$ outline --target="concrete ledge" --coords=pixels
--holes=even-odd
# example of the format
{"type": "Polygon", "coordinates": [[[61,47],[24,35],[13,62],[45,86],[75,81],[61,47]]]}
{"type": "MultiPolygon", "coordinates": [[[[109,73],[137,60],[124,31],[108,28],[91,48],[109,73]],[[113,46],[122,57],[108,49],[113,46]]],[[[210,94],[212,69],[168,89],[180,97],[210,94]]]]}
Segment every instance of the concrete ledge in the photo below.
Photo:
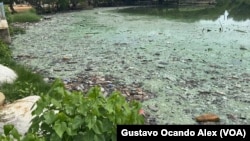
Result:
{"type": "Polygon", "coordinates": [[[0,23],[0,29],[8,29],[8,25],[7,20],[1,20],[0,23]]]}

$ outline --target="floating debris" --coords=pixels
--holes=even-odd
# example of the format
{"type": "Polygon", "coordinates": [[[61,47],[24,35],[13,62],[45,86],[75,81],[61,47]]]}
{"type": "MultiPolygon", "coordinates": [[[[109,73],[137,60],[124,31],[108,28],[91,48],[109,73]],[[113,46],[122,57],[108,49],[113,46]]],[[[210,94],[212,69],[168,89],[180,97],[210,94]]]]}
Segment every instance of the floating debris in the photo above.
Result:
{"type": "Polygon", "coordinates": [[[103,76],[105,77],[89,75],[84,74],[86,75],[78,75],[77,78],[68,79],[64,81],[65,87],[67,89],[70,91],[82,91],[83,93],[87,93],[90,88],[94,86],[100,86],[101,89],[104,96],[108,96],[110,94],[115,91],[121,92],[122,95],[126,97],[126,99],[130,101],[131,100],[143,101],[156,97],[154,94],[148,91],[146,91],[141,88],[141,84],[136,84],[134,83],[130,85],[126,85],[126,86],[121,82],[117,81],[119,80],[111,76],[103,76]]]}
{"type": "Polygon", "coordinates": [[[205,113],[207,114],[203,114],[199,116],[195,117],[195,120],[198,122],[219,122],[220,120],[219,116],[216,115],[212,113],[205,113]]]}

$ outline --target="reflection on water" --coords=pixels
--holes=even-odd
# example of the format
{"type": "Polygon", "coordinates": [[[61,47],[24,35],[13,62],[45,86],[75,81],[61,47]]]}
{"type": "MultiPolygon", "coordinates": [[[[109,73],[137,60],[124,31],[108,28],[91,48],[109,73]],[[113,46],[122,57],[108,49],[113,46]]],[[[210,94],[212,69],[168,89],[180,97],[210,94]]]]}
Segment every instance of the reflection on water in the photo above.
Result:
{"type": "Polygon", "coordinates": [[[231,23],[235,21],[247,21],[246,24],[249,23],[250,15],[250,4],[244,3],[245,2],[238,4],[239,3],[234,3],[219,5],[212,6],[210,5],[204,6],[194,5],[182,7],[181,6],[173,7],[136,7],[118,10],[118,12],[125,13],[133,14],[148,15],[162,17],[168,19],[184,22],[196,22],[201,20],[226,21],[228,22],[226,23],[231,23]]]}
{"type": "Polygon", "coordinates": [[[202,19],[198,21],[201,23],[218,23],[224,26],[225,25],[234,25],[238,24],[236,25],[246,26],[250,26],[250,19],[247,19],[243,21],[237,21],[233,19],[235,18],[230,17],[230,12],[229,14],[228,10],[225,10],[224,14],[220,15],[217,19],[213,21],[214,20],[204,20],[202,19]]]}
{"type": "Polygon", "coordinates": [[[223,16],[224,20],[226,20],[228,19],[228,16],[229,14],[227,10],[223,13],[225,14],[220,17],[221,19],[223,16]]]}

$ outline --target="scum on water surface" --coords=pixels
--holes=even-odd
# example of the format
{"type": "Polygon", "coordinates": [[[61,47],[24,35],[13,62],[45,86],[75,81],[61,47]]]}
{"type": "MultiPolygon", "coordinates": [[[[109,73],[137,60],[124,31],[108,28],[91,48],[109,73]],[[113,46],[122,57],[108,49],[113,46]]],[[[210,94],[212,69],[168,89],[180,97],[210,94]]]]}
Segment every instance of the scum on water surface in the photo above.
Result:
{"type": "Polygon", "coordinates": [[[111,75],[117,78],[127,84],[138,83],[142,83],[142,88],[156,94],[156,97],[143,102],[144,109],[155,119],[157,124],[195,124],[196,122],[193,118],[198,115],[211,112],[220,116],[221,120],[220,124],[250,124],[250,89],[249,85],[250,75],[250,44],[249,40],[250,34],[250,21],[236,23],[232,22],[222,21],[223,31],[218,30],[221,26],[218,21],[199,21],[191,23],[172,21],[155,17],[133,15],[110,12],[108,8],[97,8],[92,10],[74,12],[51,15],[51,18],[29,26],[25,34],[15,36],[11,45],[14,56],[19,62],[32,68],[42,73],[47,77],[59,77],[64,79],[73,78],[77,75],[87,73],[100,76],[111,75]]]}

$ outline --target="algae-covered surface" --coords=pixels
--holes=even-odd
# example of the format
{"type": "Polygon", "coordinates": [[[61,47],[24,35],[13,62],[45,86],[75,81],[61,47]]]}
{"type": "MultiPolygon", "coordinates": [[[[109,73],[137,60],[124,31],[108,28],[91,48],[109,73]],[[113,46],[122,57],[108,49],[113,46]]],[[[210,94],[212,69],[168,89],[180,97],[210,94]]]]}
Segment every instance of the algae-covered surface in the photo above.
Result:
{"type": "Polygon", "coordinates": [[[246,20],[237,22],[230,18],[225,18],[226,13],[220,16],[215,20],[200,20],[193,22],[183,22],[165,19],[164,18],[142,15],[133,15],[109,11],[117,8],[95,8],[97,9],[51,15],[45,20],[29,26],[25,34],[15,36],[11,46],[14,56],[19,62],[32,68],[42,73],[47,77],[73,78],[77,75],[83,73],[89,73],[97,75],[111,75],[118,78],[126,84],[137,83],[141,83],[143,88],[154,93],[157,97],[147,100],[142,103],[146,112],[150,113],[151,117],[156,118],[156,124],[196,124],[194,117],[204,113],[213,113],[218,115],[221,119],[221,124],[250,124],[250,60],[250,21],[246,20]]]}

